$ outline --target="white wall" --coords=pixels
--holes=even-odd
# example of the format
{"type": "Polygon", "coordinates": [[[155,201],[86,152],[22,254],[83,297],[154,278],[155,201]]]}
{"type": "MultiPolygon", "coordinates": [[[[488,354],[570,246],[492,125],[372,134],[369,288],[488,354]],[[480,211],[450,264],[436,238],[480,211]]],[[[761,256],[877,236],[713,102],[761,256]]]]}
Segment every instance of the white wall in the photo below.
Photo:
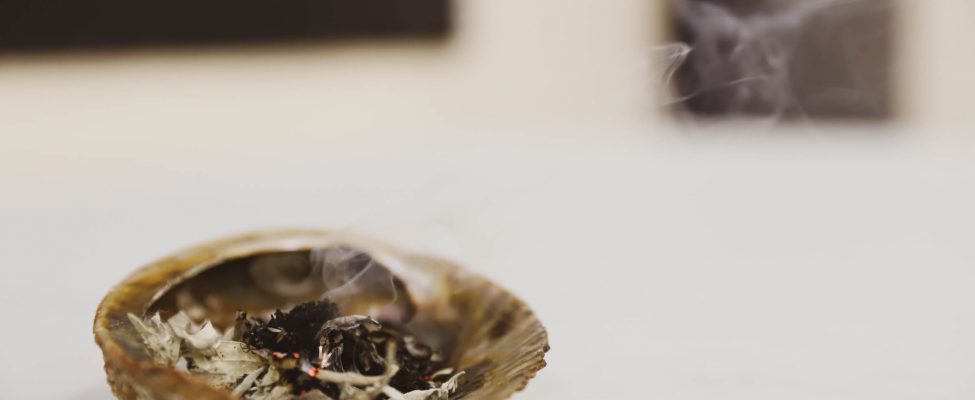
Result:
{"type": "MultiPolygon", "coordinates": [[[[965,0],[905,1],[901,4],[904,8],[901,19],[906,29],[900,35],[904,45],[902,54],[903,66],[901,81],[905,88],[901,107],[913,120],[922,124],[936,126],[951,132],[971,133],[970,129],[975,127],[970,99],[975,90],[975,27],[970,16],[975,15],[975,3],[965,0]]],[[[927,131],[932,135],[939,131],[927,131]]]]}
{"type": "Polygon", "coordinates": [[[195,141],[246,140],[271,134],[278,136],[326,135],[341,132],[396,134],[405,130],[419,130],[527,120],[573,122],[599,120],[628,121],[646,117],[649,95],[647,57],[652,42],[653,2],[630,0],[603,2],[592,0],[490,1],[458,1],[458,32],[446,45],[413,42],[346,44],[210,51],[139,52],[118,54],[55,55],[0,59],[0,130],[30,143],[64,138],[79,146],[98,141],[127,142],[126,149],[141,143],[164,143],[177,147],[190,138],[195,141]]]}
{"type": "MultiPolygon", "coordinates": [[[[651,46],[664,41],[663,1],[624,0],[611,2],[591,0],[485,1],[459,0],[456,35],[446,44],[406,42],[320,45],[211,51],[182,51],[53,55],[0,59],[0,133],[17,137],[17,144],[37,145],[55,139],[72,141],[84,135],[75,145],[93,142],[126,143],[127,150],[141,142],[181,146],[186,137],[204,141],[248,140],[269,134],[300,137],[341,132],[384,135],[407,130],[450,129],[475,125],[557,121],[567,125],[584,122],[625,124],[646,120],[657,112],[652,99],[651,46]]],[[[967,21],[975,6],[966,0],[943,0],[923,2],[903,1],[900,62],[900,113],[910,121],[953,128],[973,126],[965,99],[975,90],[975,53],[966,39],[975,36],[975,26],[967,21]]]]}

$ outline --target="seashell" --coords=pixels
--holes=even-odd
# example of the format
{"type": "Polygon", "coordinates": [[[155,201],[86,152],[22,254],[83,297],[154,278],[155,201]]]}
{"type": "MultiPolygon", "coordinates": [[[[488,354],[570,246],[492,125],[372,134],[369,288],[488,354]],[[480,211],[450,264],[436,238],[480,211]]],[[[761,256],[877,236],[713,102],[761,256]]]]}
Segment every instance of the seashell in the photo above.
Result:
{"type": "Polygon", "coordinates": [[[506,290],[480,276],[441,259],[407,253],[367,239],[323,231],[291,230],[255,233],[212,242],[180,252],[138,270],[109,292],[99,306],[94,321],[94,338],[103,351],[107,378],[115,396],[121,399],[235,399],[231,391],[216,388],[201,379],[156,362],[127,314],[149,316],[157,312],[166,317],[181,311],[198,322],[208,320],[221,329],[233,326],[237,310],[260,314],[327,296],[337,302],[345,314],[361,314],[401,321],[420,340],[441,352],[450,368],[465,373],[451,399],[505,399],[524,388],[544,365],[548,342],[546,330],[526,304],[506,290]]]}

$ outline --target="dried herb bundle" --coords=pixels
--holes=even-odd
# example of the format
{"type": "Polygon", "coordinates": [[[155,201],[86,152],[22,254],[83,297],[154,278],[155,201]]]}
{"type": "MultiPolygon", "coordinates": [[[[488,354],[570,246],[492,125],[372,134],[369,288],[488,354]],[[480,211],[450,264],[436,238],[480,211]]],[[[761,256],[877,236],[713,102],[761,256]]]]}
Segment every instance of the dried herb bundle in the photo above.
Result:
{"type": "Polygon", "coordinates": [[[234,394],[249,399],[314,399],[365,400],[390,398],[407,400],[446,399],[456,388],[461,373],[452,376],[453,370],[442,368],[442,358],[432,349],[420,342],[401,327],[358,315],[341,316],[335,304],[327,300],[298,305],[288,312],[277,311],[267,320],[239,313],[235,326],[226,332],[220,333],[210,324],[197,325],[181,312],[164,323],[158,314],[147,320],[129,315],[156,361],[205,379],[215,386],[232,390],[234,394]]]}

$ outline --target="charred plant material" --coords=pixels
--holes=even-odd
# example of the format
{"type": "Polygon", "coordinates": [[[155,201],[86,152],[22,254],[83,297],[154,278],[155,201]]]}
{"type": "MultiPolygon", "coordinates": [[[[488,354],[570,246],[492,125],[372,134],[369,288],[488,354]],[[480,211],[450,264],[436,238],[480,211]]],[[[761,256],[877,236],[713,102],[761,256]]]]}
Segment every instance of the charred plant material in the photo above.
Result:
{"type": "Polygon", "coordinates": [[[340,316],[337,306],[329,300],[305,303],[296,306],[288,312],[275,311],[267,322],[249,317],[243,313],[238,314],[236,329],[241,336],[242,341],[256,348],[288,353],[300,353],[313,349],[318,345],[315,341],[315,336],[325,323],[340,316]]]}
{"type": "MultiPolygon", "coordinates": [[[[334,399],[343,398],[343,387],[338,381],[346,380],[353,384],[368,385],[387,380],[386,384],[401,393],[428,390],[433,387],[431,380],[434,372],[441,368],[442,359],[429,347],[420,342],[401,327],[390,323],[382,323],[369,317],[360,315],[340,316],[335,304],[328,300],[299,304],[288,312],[276,311],[267,321],[239,314],[236,327],[243,342],[259,351],[269,351],[271,364],[280,372],[283,383],[290,384],[294,395],[318,391],[334,399]]],[[[388,394],[379,396],[385,398],[388,394]]]]}

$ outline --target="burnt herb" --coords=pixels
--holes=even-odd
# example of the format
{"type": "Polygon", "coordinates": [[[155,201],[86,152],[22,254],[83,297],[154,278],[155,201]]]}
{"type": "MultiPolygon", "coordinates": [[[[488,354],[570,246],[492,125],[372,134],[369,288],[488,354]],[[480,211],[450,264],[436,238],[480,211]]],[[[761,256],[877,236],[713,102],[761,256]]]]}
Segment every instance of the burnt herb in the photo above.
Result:
{"type": "Polygon", "coordinates": [[[429,347],[419,341],[402,327],[391,323],[383,323],[366,316],[340,316],[335,304],[327,300],[299,304],[288,312],[276,311],[267,322],[240,313],[237,326],[246,329],[241,333],[242,341],[256,349],[270,351],[272,362],[281,373],[282,380],[292,386],[292,393],[297,395],[317,390],[332,398],[342,398],[342,389],[337,383],[321,379],[318,375],[323,371],[358,374],[367,377],[383,377],[395,365],[396,371],[388,378],[388,385],[402,393],[432,389],[431,375],[443,366],[440,357],[429,347]]]}
{"type": "Polygon", "coordinates": [[[276,310],[268,321],[252,318],[243,313],[239,313],[237,326],[245,329],[240,332],[242,341],[255,348],[288,353],[302,353],[316,349],[315,336],[321,328],[328,321],[336,318],[340,315],[337,306],[329,300],[304,303],[296,306],[287,312],[276,310]]]}

